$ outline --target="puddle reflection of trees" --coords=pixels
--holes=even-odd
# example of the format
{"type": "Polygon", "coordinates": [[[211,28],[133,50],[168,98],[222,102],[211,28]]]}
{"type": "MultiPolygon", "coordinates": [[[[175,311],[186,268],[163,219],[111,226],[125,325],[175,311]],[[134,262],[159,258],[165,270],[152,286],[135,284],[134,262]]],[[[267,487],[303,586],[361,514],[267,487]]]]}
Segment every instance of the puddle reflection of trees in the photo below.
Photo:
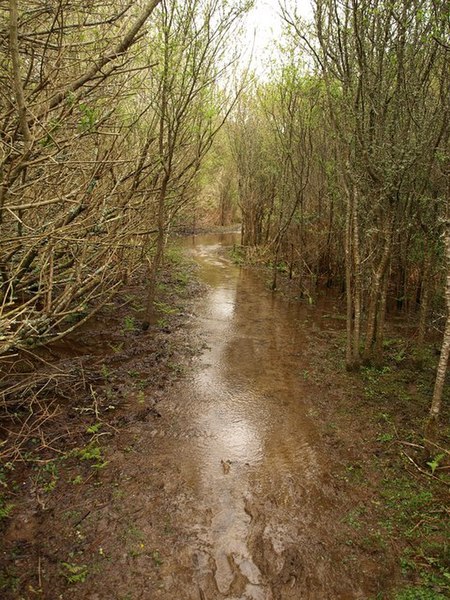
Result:
{"type": "Polygon", "coordinates": [[[289,506],[294,506],[299,488],[311,482],[318,470],[314,451],[310,445],[311,427],[302,397],[306,387],[299,385],[301,366],[301,348],[307,344],[307,337],[299,328],[298,308],[294,310],[266,289],[260,278],[250,271],[230,265],[219,269],[213,256],[218,249],[201,247],[201,270],[212,289],[204,298],[199,308],[199,330],[206,334],[207,349],[202,356],[203,368],[198,369],[193,380],[191,394],[194,400],[190,409],[198,431],[205,433],[198,438],[196,462],[198,467],[198,492],[211,515],[210,526],[202,533],[216,564],[215,578],[220,591],[226,594],[235,576],[232,564],[248,579],[247,598],[262,598],[261,575],[247,546],[252,521],[245,509],[245,502],[252,497],[260,505],[269,495],[275,499],[289,521],[289,506]]]}
{"type": "Polygon", "coordinates": [[[203,479],[210,482],[221,476],[218,466],[221,460],[230,460],[240,464],[265,465],[259,474],[264,478],[270,477],[277,480],[277,473],[289,475],[301,473],[304,482],[316,471],[315,455],[309,444],[311,425],[306,417],[298,380],[301,367],[298,363],[298,351],[307,341],[304,334],[292,319],[292,311],[287,309],[287,304],[265,289],[260,278],[250,271],[243,269],[239,271],[230,265],[231,275],[222,271],[216,285],[205,300],[204,322],[208,330],[208,344],[210,349],[204,359],[207,364],[199,373],[195,380],[196,392],[208,397],[208,402],[202,403],[202,412],[198,416],[201,429],[212,433],[203,456],[203,479]]]}

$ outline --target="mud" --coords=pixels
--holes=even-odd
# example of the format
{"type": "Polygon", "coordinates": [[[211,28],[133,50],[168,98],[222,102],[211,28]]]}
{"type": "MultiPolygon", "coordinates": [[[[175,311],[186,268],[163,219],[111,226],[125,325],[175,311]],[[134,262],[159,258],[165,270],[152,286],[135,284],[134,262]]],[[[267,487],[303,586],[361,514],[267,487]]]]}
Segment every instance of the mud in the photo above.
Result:
{"type": "MultiPolygon", "coordinates": [[[[200,266],[200,278],[210,286],[210,291],[197,306],[198,317],[193,325],[194,332],[202,335],[206,347],[190,379],[177,389],[174,400],[160,407],[166,420],[174,425],[170,435],[180,436],[175,449],[181,476],[188,484],[200,512],[210,515],[198,537],[204,573],[198,576],[198,587],[207,598],[251,598],[255,600],[274,598],[295,598],[301,592],[317,598],[336,597],[336,567],[340,558],[320,546],[320,515],[331,507],[326,492],[326,474],[317,446],[317,436],[307,412],[318,391],[302,377],[302,370],[308,367],[308,329],[305,325],[305,309],[297,303],[288,304],[267,290],[258,273],[234,266],[222,251],[223,246],[234,241],[232,236],[222,236],[222,244],[217,244],[214,237],[194,238],[189,251],[200,266]],[[308,568],[314,550],[314,568],[308,568]]],[[[342,586],[342,594],[363,597],[356,583],[342,586]]],[[[334,546],[328,531],[328,544],[334,546]]]]}
{"type": "MultiPolygon", "coordinates": [[[[341,477],[343,463],[357,458],[357,441],[364,432],[350,429],[345,437],[325,436],[315,420],[319,411],[325,413],[336,392],[325,384],[314,360],[313,346],[327,341],[328,331],[341,329],[338,304],[316,308],[290,301],[268,290],[260,273],[232,264],[225,249],[239,239],[233,234],[195,236],[184,241],[185,250],[199,266],[199,278],[209,287],[195,303],[186,328],[190,345],[202,346],[202,352],[190,359],[188,373],[158,399],[157,409],[136,411],[116,422],[107,450],[108,466],[81,488],[68,484],[40,512],[22,507],[23,528],[13,521],[6,535],[10,543],[26,549],[34,545],[33,559],[17,557],[16,568],[33,568],[32,583],[17,598],[116,600],[345,600],[374,598],[380,590],[387,590],[397,577],[395,550],[362,547],[352,541],[352,533],[344,518],[353,507],[363,504],[370,513],[373,497],[369,486],[350,488],[341,477]],[[68,585],[62,562],[86,566],[87,580],[68,585]]],[[[134,368],[132,358],[126,368],[134,368]]]]}

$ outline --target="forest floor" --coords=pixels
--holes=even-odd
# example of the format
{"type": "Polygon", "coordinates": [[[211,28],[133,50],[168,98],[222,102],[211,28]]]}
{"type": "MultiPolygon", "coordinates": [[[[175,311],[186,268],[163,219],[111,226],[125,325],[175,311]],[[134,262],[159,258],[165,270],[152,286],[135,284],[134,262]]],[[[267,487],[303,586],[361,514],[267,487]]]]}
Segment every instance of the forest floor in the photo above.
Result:
{"type": "MultiPolygon", "coordinates": [[[[301,458],[284,440],[275,439],[282,460],[266,466],[262,481],[257,466],[213,451],[216,438],[207,429],[207,420],[194,427],[182,410],[193,406],[185,395],[185,388],[211,387],[211,377],[202,384],[201,373],[208,373],[211,338],[203,334],[202,308],[212,286],[198,280],[196,266],[175,251],[169,253],[166,272],[160,286],[159,322],[148,334],[139,329],[144,289],[139,278],[93,321],[61,344],[40,351],[38,357],[22,356],[13,364],[16,377],[35,368],[47,374],[47,385],[39,378],[22,392],[35,395],[33,414],[20,413],[0,423],[10,437],[0,448],[5,459],[0,474],[0,518],[1,522],[0,597],[10,599],[138,600],[305,599],[437,600],[450,597],[448,478],[447,452],[450,430],[444,431],[434,461],[423,464],[420,436],[432,388],[436,358],[432,347],[411,359],[411,342],[394,330],[386,343],[383,367],[364,367],[360,373],[346,373],[343,367],[344,325],[335,305],[302,308],[297,323],[304,349],[297,354],[288,323],[280,335],[276,322],[269,325],[286,345],[278,351],[291,357],[286,368],[296,364],[295,387],[302,392],[301,410],[307,415],[301,458]],[[236,544],[240,536],[246,540],[222,556],[216,545],[236,544]],[[206,483],[199,484],[196,461],[206,465],[206,483]],[[201,499],[195,491],[203,484],[208,491],[201,499]],[[224,521],[218,521],[213,509],[218,506],[224,521]],[[236,499],[243,481],[249,487],[236,499]],[[229,501],[234,506],[230,513],[222,504],[229,501]],[[13,444],[16,452],[5,454],[13,444]]],[[[271,421],[281,420],[285,409],[291,421],[279,423],[288,436],[299,417],[295,395],[282,396],[280,410],[269,415],[271,421]]],[[[227,270],[229,259],[216,248],[215,269],[227,270]]],[[[284,311],[288,300],[279,291],[275,311],[284,311]]],[[[205,417],[207,404],[199,404],[197,419],[205,417]]],[[[260,293],[269,308],[272,295],[268,290],[260,293]]],[[[263,388],[268,403],[278,401],[263,388]]],[[[255,450],[255,465],[261,460],[259,446],[255,450]]],[[[240,451],[239,442],[224,447],[240,451]]],[[[220,290],[228,290],[235,273],[220,290]]],[[[234,367],[243,357],[231,356],[234,367]]]]}

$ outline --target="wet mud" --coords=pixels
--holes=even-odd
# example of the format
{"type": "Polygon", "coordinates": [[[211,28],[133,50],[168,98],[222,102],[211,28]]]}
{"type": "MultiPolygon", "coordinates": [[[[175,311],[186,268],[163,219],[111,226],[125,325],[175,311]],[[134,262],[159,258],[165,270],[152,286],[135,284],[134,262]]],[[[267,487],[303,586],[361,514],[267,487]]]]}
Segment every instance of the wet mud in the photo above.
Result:
{"type": "MultiPolygon", "coordinates": [[[[338,330],[343,324],[327,317],[339,313],[339,305],[314,308],[270,292],[260,273],[233,264],[226,249],[239,239],[233,234],[195,236],[184,240],[184,250],[199,266],[198,276],[206,285],[203,295],[194,301],[185,336],[202,351],[190,359],[186,374],[158,399],[157,409],[117,424],[107,453],[108,467],[97,474],[95,487],[66,486],[62,504],[55,501],[40,515],[30,512],[26,527],[45,538],[41,543],[36,570],[43,593],[26,597],[103,600],[345,600],[374,598],[395,579],[395,559],[391,551],[355,546],[343,517],[357,504],[371,505],[372,498],[367,484],[360,492],[337,476],[344,462],[357,457],[357,439],[362,432],[349,430],[344,438],[324,437],[314,418],[332,402],[335,390],[313,375],[314,346],[326,342],[330,326],[338,330]],[[61,561],[85,565],[89,576],[75,585],[65,585],[61,561]],[[60,556],[61,539],[73,549],[70,558],[60,556]]],[[[9,528],[10,539],[22,535],[9,528]]]]}
{"type": "Polygon", "coordinates": [[[305,382],[302,375],[308,352],[308,333],[297,305],[287,303],[266,289],[257,273],[232,265],[222,246],[233,241],[231,236],[223,236],[222,245],[207,237],[194,238],[189,251],[200,267],[200,278],[210,286],[209,291],[196,307],[198,317],[193,326],[204,339],[205,349],[190,378],[176,392],[174,400],[160,409],[182,436],[176,450],[181,475],[192,490],[198,509],[210,516],[198,538],[202,546],[197,557],[205,572],[198,575],[198,585],[205,597],[265,599],[298,597],[299,590],[323,598],[328,597],[336,559],[317,544],[320,514],[327,509],[328,500],[323,492],[326,483],[313,424],[307,414],[315,392],[313,384],[305,382]],[[315,547],[317,562],[309,573],[305,569],[307,562],[302,555],[315,547]]]}
{"type": "MultiPolygon", "coordinates": [[[[268,290],[260,274],[233,264],[225,250],[238,239],[235,235],[196,236],[185,242],[185,250],[199,266],[199,276],[209,289],[195,305],[195,315],[190,324],[190,336],[202,341],[202,353],[192,364],[191,371],[157,407],[163,417],[153,431],[140,431],[140,453],[147,454],[156,465],[169,465],[164,489],[172,497],[166,501],[178,532],[178,540],[160,567],[161,586],[157,591],[157,598],[172,599],[229,600],[334,599],[369,598],[390,567],[367,555],[363,561],[347,546],[348,534],[342,520],[353,500],[340,492],[339,485],[333,478],[333,459],[325,452],[311,416],[324,390],[306,376],[310,365],[310,346],[322,328],[324,312],[280,297],[268,290]]],[[[148,590],[138,598],[152,598],[148,590]]]]}

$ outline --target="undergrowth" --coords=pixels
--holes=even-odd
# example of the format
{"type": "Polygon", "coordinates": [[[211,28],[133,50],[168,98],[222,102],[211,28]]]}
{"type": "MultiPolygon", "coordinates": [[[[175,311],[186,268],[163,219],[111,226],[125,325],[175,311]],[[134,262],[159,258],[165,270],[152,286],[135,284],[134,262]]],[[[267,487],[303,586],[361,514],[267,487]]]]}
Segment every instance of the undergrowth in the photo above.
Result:
{"type": "MultiPolygon", "coordinates": [[[[8,425],[14,435],[0,443],[0,457],[4,460],[0,472],[0,539],[3,534],[0,567],[0,597],[16,598],[25,589],[33,594],[41,594],[36,570],[29,565],[37,563],[39,543],[46,544],[51,537],[46,535],[39,542],[32,532],[23,568],[16,565],[16,553],[21,553],[21,542],[10,541],[5,533],[17,526],[30,506],[46,518],[66,498],[78,495],[90,499],[108,478],[109,438],[118,433],[126,423],[145,419],[153,410],[158,392],[184,373],[182,360],[196,350],[194,344],[188,344],[179,351],[171,332],[180,326],[185,314],[184,308],[189,300],[200,291],[193,275],[193,265],[183,257],[181,249],[169,247],[158,287],[157,308],[162,317],[161,321],[147,337],[139,326],[143,308],[142,282],[136,279],[84,329],[74,333],[72,343],[79,351],[79,355],[67,358],[56,349],[52,355],[43,354],[45,361],[38,358],[33,365],[26,356],[26,369],[37,378],[37,384],[22,393],[33,398],[34,404],[16,409],[8,425]],[[60,378],[50,377],[41,384],[42,364],[47,361],[55,365],[60,378]],[[131,370],[127,364],[137,353],[139,368],[131,370]],[[40,421],[34,417],[38,409],[44,412],[40,421]]],[[[56,524],[59,529],[69,532],[66,538],[61,538],[50,559],[42,559],[42,570],[53,569],[53,587],[81,585],[95,573],[95,564],[79,553],[70,554],[74,542],[70,536],[74,533],[75,545],[83,541],[79,527],[63,523],[60,518],[56,524]]],[[[70,509],[74,521],[84,520],[83,514],[70,509]]],[[[23,373],[19,370],[11,375],[22,381],[23,373]]],[[[154,553],[153,562],[158,562],[159,556],[154,553]]],[[[101,547],[98,555],[103,558],[101,547]]]]}
{"type": "MultiPolygon", "coordinates": [[[[379,510],[379,526],[383,532],[385,542],[401,548],[399,559],[401,571],[406,582],[411,582],[406,587],[395,592],[394,600],[440,600],[450,597],[450,526],[448,516],[449,462],[450,428],[444,424],[449,422],[447,414],[442,415],[442,425],[435,455],[432,459],[425,459],[423,433],[431,399],[436,370],[437,356],[432,346],[418,351],[406,340],[392,338],[385,342],[383,364],[364,366],[357,375],[347,375],[361,390],[358,407],[360,419],[369,419],[375,424],[376,438],[370,441],[375,450],[372,466],[382,473],[380,488],[378,492],[379,510]]],[[[448,411],[450,391],[448,385],[443,403],[448,411]]]]}

